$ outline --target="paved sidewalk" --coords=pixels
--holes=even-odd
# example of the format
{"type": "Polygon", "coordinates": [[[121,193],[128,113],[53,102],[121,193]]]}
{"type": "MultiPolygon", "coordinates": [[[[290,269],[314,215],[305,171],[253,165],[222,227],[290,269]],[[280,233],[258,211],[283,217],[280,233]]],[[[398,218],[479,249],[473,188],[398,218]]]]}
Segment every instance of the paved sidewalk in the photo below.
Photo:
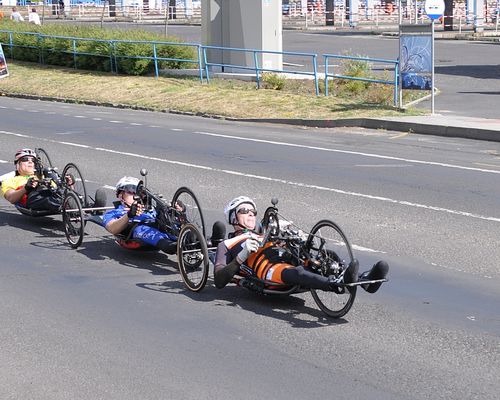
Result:
{"type": "Polygon", "coordinates": [[[399,117],[367,118],[361,118],[330,120],[275,119],[255,119],[247,120],[237,119],[241,121],[276,123],[316,127],[362,127],[372,129],[383,129],[395,131],[441,136],[467,138],[469,139],[493,141],[500,142],[500,119],[491,119],[470,117],[454,116],[435,115],[399,117]]]}

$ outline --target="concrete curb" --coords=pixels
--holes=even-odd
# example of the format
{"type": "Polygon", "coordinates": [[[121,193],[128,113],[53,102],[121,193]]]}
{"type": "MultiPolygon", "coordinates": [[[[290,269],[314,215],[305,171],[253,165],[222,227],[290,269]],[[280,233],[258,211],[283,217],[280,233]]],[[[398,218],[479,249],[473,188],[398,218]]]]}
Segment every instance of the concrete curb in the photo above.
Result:
{"type": "Polygon", "coordinates": [[[347,127],[359,127],[371,129],[382,129],[386,130],[439,136],[464,138],[471,139],[500,142],[500,131],[489,129],[463,127],[459,126],[427,124],[415,122],[388,120],[376,118],[354,118],[352,119],[322,120],[283,119],[230,119],[235,121],[250,122],[273,123],[322,128],[347,127]]]}
{"type": "Polygon", "coordinates": [[[239,122],[264,123],[323,128],[348,127],[358,127],[372,129],[378,129],[438,136],[463,138],[489,141],[500,142],[500,131],[489,129],[462,127],[458,126],[429,124],[406,121],[399,121],[387,119],[373,118],[363,118],[320,120],[290,119],[256,119],[236,118],[219,115],[200,113],[188,112],[176,110],[156,110],[151,108],[134,106],[122,104],[106,103],[93,101],[70,99],[23,94],[13,94],[0,91],[0,96],[29,99],[34,100],[49,101],[126,109],[167,113],[179,115],[195,116],[223,120],[239,122]]]}

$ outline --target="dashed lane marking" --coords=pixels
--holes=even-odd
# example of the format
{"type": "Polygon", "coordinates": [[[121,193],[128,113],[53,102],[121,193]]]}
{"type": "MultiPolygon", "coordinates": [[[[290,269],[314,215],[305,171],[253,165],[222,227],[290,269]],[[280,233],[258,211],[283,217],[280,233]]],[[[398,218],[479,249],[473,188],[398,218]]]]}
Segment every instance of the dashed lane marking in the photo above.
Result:
{"type": "Polygon", "coordinates": [[[405,206],[450,214],[476,219],[500,223],[500,218],[472,213],[468,212],[412,202],[350,191],[341,189],[290,181],[282,179],[246,173],[230,170],[195,164],[149,156],[135,153],[124,152],[111,149],[96,147],[75,143],[58,141],[50,139],[42,139],[27,135],[12,132],[0,131],[1,134],[37,140],[41,140],[46,142],[84,148],[108,153],[115,154],[165,163],[170,164],[231,175],[244,177],[263,181],[280,183],[286,185],[336,193],[348,196],[356,197],[405,206]]]}

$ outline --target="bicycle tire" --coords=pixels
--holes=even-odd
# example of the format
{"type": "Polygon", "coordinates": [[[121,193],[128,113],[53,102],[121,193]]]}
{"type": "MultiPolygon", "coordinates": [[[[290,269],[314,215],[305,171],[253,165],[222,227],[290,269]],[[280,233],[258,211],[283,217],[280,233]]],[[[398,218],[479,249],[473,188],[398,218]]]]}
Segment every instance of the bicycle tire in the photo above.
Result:
{"type": "MultiPolygon", "coordinates": [[[[332,221],[328,220],[321,220],[312,228],[305,245],[306,250],[318,261],[327,267],[321,270],[322,276],[329,276],[333,274],[339,276],[354,258],[352,248],[346,236],[339,226],[332,221]],[[331,263],[338,259],[342,260],[343,267],[339,267],[335,273],[330,267],[331,263]],[[337,257],[333,257],[334,253],[337,257]]],[[[357,287],[339,286],[338,291],[325,291],[314,289],[310,290],[314,300],[323,313],[332,318],[340,318],[347,314],[353,305],[356,295],[357,287]]]]}
{"type": "Polygon", "coordinates": [[[79,247],[83,241],[85,223],[83,210],[79,195],[70,190],[65,193],[61,208],[63,219],[64,229],[67,240],[71,247],[75,249],[79,247]]]}
{"type": "Polygon", "coordinates": [[[194,224],[201,231],[204,238],[206,238],[206,232],[204,219],[201,207],[197,198],[192,191],[192,190],[186,187],[180,187],[174,194],[171,204],[173,209],[179,200],[185,208],[184,215],[185,219],[181,224],[179,228],[179,232],[183,225],[186,223],[194,224]]]}
{"type": "Polygon", "coordinates": [[[68,163],[63,169],[61,176],[61,181],[64,187],[68,190],[75,192],[79,196],[81,204],[85,209],[89,204],[87,194],[86,186],[84,178],[79,169],[74,163],[68,163]],[[69,174],[74,178],[75,182],[73,186],[68,186],[65,180],[65,176],[69,174]]]}
{"type": "Polygon", "coordinates": [[[49,156],[47,152],[42,148],[36,148],[35,151],[37,158],[41,164],[41,169],[46,168],[53,168],[53,165],[49,156]]]}
{"type": "Polygon", "coordinates": [[[209,271],[209,261],[207,245],[205,239],[200,230],[196,225],[188,223],[183,226],[178,237],[177,250],[178,263],[181,276],[185,285],[190,291],[197,292],[201,291],[205,286],[207,282],[209,271]]]}

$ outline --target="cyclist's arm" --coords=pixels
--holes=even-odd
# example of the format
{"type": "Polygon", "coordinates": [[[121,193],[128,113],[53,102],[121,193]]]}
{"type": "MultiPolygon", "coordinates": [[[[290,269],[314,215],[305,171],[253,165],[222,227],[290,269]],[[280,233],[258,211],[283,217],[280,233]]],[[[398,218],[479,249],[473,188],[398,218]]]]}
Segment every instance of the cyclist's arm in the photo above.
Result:
{"type": "Polygon", "coordinates": [[[4,194],[5,199],[11,203],[11,204],[15,204],[18,203],[27,192],[24,187],[22,187],[16,190],[15,189],[11,189],[7,190],[4,194]]]}
{"type": "Polygon", "coordinates": [[[16,176],[6,180],[2,184],[2,192],[6,200],[13,204],[15,204],[21,201],[23,197],[27,194],[25,187],[26,182],[28,182],[27,178],[16,176]]]}
{"type": "Polygon", "coordinates": [[[129,222],[129,218],[126,212],[125,214],[118,218],[113,219],[105,225],[106,230],[115,235],[119,234],[127,228],[129,222]]]}
{"type": "Polygon", "coordinates": [[[240,268],[240,264],[237,260],[237,257],[231,258],[229,251],[224,242],[223,242],[218,245],[217,252],[215,261],[214,274],[214,283],[217,288],[221,289],[225,287],[232,279],[238,272],[240,268]]]}

